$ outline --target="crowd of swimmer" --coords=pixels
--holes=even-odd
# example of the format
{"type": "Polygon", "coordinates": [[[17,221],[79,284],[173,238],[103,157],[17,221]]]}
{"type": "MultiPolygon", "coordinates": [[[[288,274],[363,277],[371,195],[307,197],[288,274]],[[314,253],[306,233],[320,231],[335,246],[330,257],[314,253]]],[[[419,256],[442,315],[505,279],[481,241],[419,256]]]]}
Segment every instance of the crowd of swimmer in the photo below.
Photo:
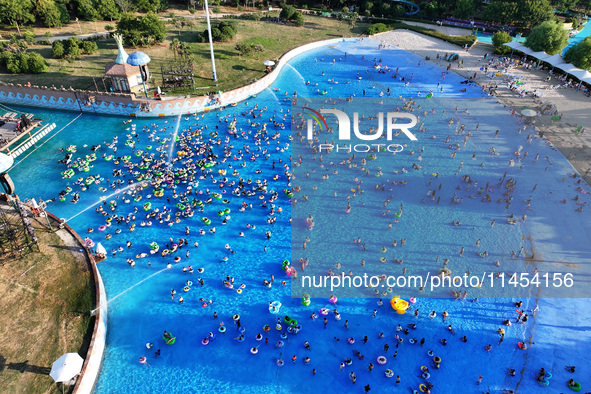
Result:
{"type": "MultiPolygon", "coordinates": [[[[355,197],[368,192],[377,198],[383,197],[381,214],[388,224],[376,229],[377,233],[372,239],[353,238],[353,243],[359,247],[360,252],[366,250],[366,242],[382,242],[380,246],[382,254],[391,248],[401,249],[407,241],[406,237],[396,239],[387,235],[403,217],[403,203],[394,204],[407,180],[405,176],[409,171],[424,172],[422,163],[425,147],[395,154],[412,158],[411,166],[394,167],[395,180],[383,181],[384,173],[381,168],[369,165],[379,152],[374,146],[368,154],[339,153],[334,149],[320,151],[316,148],[321,143],[337,147],[336,133],[329,127],[325,135],[320,129],[314,128],[314,144],[308,144],[306,137],[306,120],[301,112],[292,117],[296,139],[309,153],[294,157],[294,204],[306,204],[310,199],[310,184],[314,189],[325,187],[334,192],[335,200],[326,203],[320,210],[342,203],[342,214],[348,214],[355,209],[363,209],[355,197]],[[337,193],[334,185],[350,183],[351,187],[340,188],[337,193]],[[306,179],[307,190],[302,188],[300,177],[306,179]],[[351,180],[351,169],[356,176],[351,180]],[[304,167],[304,171],[297,171],[300,166],[304,167]]],[[[507,224],[514,225],[527,220],[527,212],[531,211],[537,185],[528,191],[532,195],[526,201],[515,202],[513,196],[519,180],[504,173],[500,178],[480,180],[465,172],[462,160],[452,174],[457,180],[457,187],[451,189],[442,182],[438,182],[439,172],[428,171],[426,186],[422,204],[443,204],[462,205],[464,198],[476,199],[486,204],[497,203],[492,209],[505,214],[507,224]]],[[[448,119],[449,134],[443,141],[453,162],[459,150],[466,149],[471,137],[479,131],[479,124],[470,127],[464,117],[469,116],[469,111],[457,108],[436,114],[435,109],[427,110],[411,98],[401,98],[402,104],[396,108],[396,112],[403,110],[415,113],[419,119],[418,133],[428,133],[430,118],[448,119]]],[[[382,283],[393,270],[384,263],[390,262],[400,266],[402,275],[413,269],[413,264],[400,258],[388,259],[382,256],[378,265],[363,258],[358,261],[336,262],[328,270],[324,261],[315,261],[303,256],[299,261],[301,271],[312,270],[314,274],[330,276],[351,275],[376,269],[382,283]]],[[[523,146],[519,146],[505,162],[508,168],[536,162],[541,159],[538,153],[532,158],[523,146]]],[[[575,174],[571,174],[575,192],[571,198],[574,211],[581,212],[586,203],[578,198],[585,193],[581,178],[575,174]]],[[[314,237],[315,218],[311,214],[305,222],[309,231],[299,242],[303,255],[310,244],[321,241],[314,237]]],[[[487,259],[489,253],[478,237],[471,248],[462,246],[458,251],[456,259],[461,258],[467,250],[473,250],[477,257],[487,259]]],[[[441,259],[437,256],[435,263],[441,264],[434,275],[451,276],[452,255],[441,259]]],[[[537,313],[537,306],[529,311],[522,309],[522,301],[515,304],[518,313],[515,322],[526,325],[531,314],[537,313]]],[[[370,285],[366,292],[367,296],[391,296],[393,288],[382,291],[370,285]]],[[[529,145],[537,136],[524,125],[517,124],[516,134],[527,132],[526,141],[529,145]]],[[[511,251],[507,258],[514,259],[526,257],[526,249],[523,244],[519,249],[511,251]]],[[[466,299],[469,290],[451,292],[455,300],[466,299]]],[[[549,385],[548,375],[544,372],[535,376],[541,385],[549,385]]],[[[476,166],[484,166],[487,158],[478,158],[475,152],[471,157],[476,166]]],[[[339,108],[337,99],[326,99],[326,108],[339,108]]],[[[432,384],[426,381],[418,389],[422,392],[430,392],[432,384]]],[[[498,327],[499,346],[505,338],[505,328],[498,327]]],[[[499,326],[511,326],[513,318],[509,317],[498,322],[499,326]]],[[[499,153],[492,146],[488,152],[489,157],[499,157],[499,153]]],[[[461,219],[455,219],[449,224],[454,227],[462,227],[461,219]]],[[[408,342],[424,344],[425,340],[413,337],[408,342]]],[[[524,351],[527,347],[526,342],[518,342],[516,347],[524,351]]],[[[487,353],[493,349],[492,344],[482,344],[487,353]]],[[[553,162],[546,156],[542,158],[549,167],[553,162]]],[[[493,264],[500,268],[502,260],[494,260],[493,264]]],[[[357,377],[353,371],[349,376],[354,383],[357,377]]],[[[428,314],[432,320],[437,314],[436,310],[428,314]]],[[[434,361],[431,367],[435,369],[439,368],[439,363],[434,361]]],[[[508,375],[515,376],[515,370],[509,368],[508,375]]],[[[447,330],[455,335],[452,325],[448,325],[447,330]]],[[[335,318],[340,321],[340,314],[334,309],[335,318]]],[[[397,346],[403,340],[396,334],[397,346]]],[[[491,218],[490,227],[495,226],[496,220],[491,218]]],[[[445,346],[448,340],[442,337],[441,344],[445,346]]],[[[345,100],[354,103],[354,95],[345,100]]],[[[508,274],[499,270],[497,277],[508,274]]],[[[391,370],[387,369],[386,377],[392,376],[391,370]]],[[[498,137],[500,130],[495,130],[494,138],[498,137]]],[[[418,316],[420,308],[416,308],[413,313],[418,316]]],[[[461,341],[467,342],[466,336],[461,336],[461,341]]],[[[370,127],[368,134],[374,133],[374,129],[370,127]]],[[[443,312],[443,322],[447,316],[447,312],[443,312]]],[[[368,370],[373,369],[373,364],[369,363],[368,370]]],[[[378,113],[368,116],[375,119],[378,113]]],[[[477,384],[483,379],[479,375],[477,384]]],[[[384,353],[389,349],[385,344],[384,353]]],[[[417,328],[414,323],[409,328],[417,328]]],[[[567,198],[560,202],[566,204],[567,198]]]]}
{"type": "MultiPolygon", "coordinates": [[[[161,226],[184,226],[185,236],[177,240],[164,236],[146,247],[146,252],[137,253],[136,259],[160,256],[168,266],[182,261],[181,253],[188,259],[190,243],[197,249],[198,241],[190,242],[192,217],[197,216],[203,224],[198,231],[200,236],[216,232],[215,224],[226,225],[231,219],[229,208],[210,208],[215,200],[228,205],[231,198],[241,199],[239,211],[258,208],[270,227],[275,223],[281,208],[274,205],[280,195],[276,189],[282,190],[286,196],[305,201],[307,197],[297,186],[291,187],[289,165],[279,160],[273,163],[274,174],[261,174],[261,180],[243,179],[239,170],[258,160],[270,160],[273,152],[288,149],[289,144],[279,145],[280,130],[289,122],[303,122],[302,118],[289,119],[289,111],[282,110],[268,118],[269,126],[262,120],[267,107],[259,109],[256,105],[239,114],[251,126],[248,131],[238,127],[237,115],[216,112],[218,122],[211,132],[206,125],[188,127],[174,139],[161,136],[171,134],[171,126],[146,125],[139,131],[131,123],[125,144],[131,154],[125,155],[117,137],[107,144],[91,146],[89,153],[74,157],[78,147],[69,146],[62,162],[66,167],[62,175],[65,179],[76,178],[74,182],[60,193],[57,199],[76,203],[83,198],[82,192],[97,187],[101,193],[108,195],[109,191],[126,190],[110,199],[105,196],[95,211],[104,218],[104,224],[95,229],[89,227],[88,232],[100,231],[106,240],[124,231],[136,231],[136,222],[140,227],[161,226]],[[100,159],[113,163],[111,173],[107,176],[94,172],[93,162],[100,159]],[[135,148],[136,143],[147,138],[152,143],[143,150],[135,148]],[[75,171],[94,174],[75,178],[75,171]],[[233,140],[242,142],[242,148],[232,147],[233,140]],[[167,154],[171,145],[175,144],[174,155],[167,154]],[[125,204],[132,204],[131,213],[125,204]],[[214,187],[203,187],[206,182],[214,187]]],[[[442,183],[437,184],[438,173],[432,173],[422,203],[439,204],[442,196],[453,204],[462,204],[463,196],[460,190],[467,190],[471,198],[479,198],[484,202],[494,201],[490,189],[498,184],[506,190],[496,201],[510,209],[517,180],[510,177],[478,182],[467,175],[461,175],[462,188],[452,191],[442,189],[442,183]]],[[[325,155],[312,150],[313,159],[323,164],[323,180],[338,173],[339,166],[356,167],[360,172],[350,193],[344,193],[347,200],[342,209],[346,215],[353,209],[356,195],[361,192],[363,178],[369,186],[368,158],[352,155],[342,162],[323,161],[325,155]]],[[[272,324],[282,338],[274,343],[277,349],[285,346],[288,331],[295,335],[302,325],[287,316],[261,328],[254,339],[268,344],[272,324]]],[[[473,133],[462,124],[456,107],[455,113],[441,115],[450,116],[449,125],[456,128],[454,134],[460,141],[452,143],[450,135],[445,140],[451,159],[467,142],[473,133]]],[[[403,204],[391,212],[394,188],[406,184],[403,178],[389,184],[377,182],[374,190],[393,193],[383,201],[384,215],[392,214],[392,221],[385,230],[391,230],[402,216],[403,204]]],[[[399,347],[418,325],[411,323],[405,328],[399,325],[396,329],[394,350],[387,344],[383,344],[383,354],[374,362],[385,365],[388,357],[396,358],[399,347]]],[[[433,370],[440,369],[442,359],[429,349],[432,365],[421,368],[422,383],[418,390],[429,393],[433,386],[429,379],[433,370]]],[[[430,112],[410,99],[401,106],[419,115],[419,132],[428,132],[424,120],[430,112]]],[[[408,170],[404,166],[397,172],[402,176],[410,170],[421,171],[423,148],[408,153],[417,159],[408,170]]],[[[240,315],[236,314],[231,318],[239,334],[234,340],[243,342],[245,337],[240,315]]],[[[332,314],[335,321],[341,321],[341,316],[335,305],[334,310],[321,310],[324,328],[328,323],[328,315],[332,314]]],[[[352,356],[344,356],[339,369],[352,365],[352,357],[364,360],[362,352],[355,349],[352,356]]],[[[507,165],[514,166],[526,159],[528,153],[519,148],[507,165]]],[[[241,292],[245,285],[234,285],[234,278],[228,276],[220,281],[223,286],[241,292]]],[[[526,220],[526,215],[507,214],[507,223],[512,224],[526,220]]],[[[382,248],[403,247],[407,238],[388,241],[382,248]]],[[[207,346],[217,335],[210,331],[200,342],[207,346]]],[[[384,374],[398,383],[402,380],[389,367],[384,374]]],[[[418,336],[409,338],[408,343],[423,346],[426,341],[418,336]]],[[[439,274],[447,275],[450,259],[444,258],[439,274]]],[[[170,293],[172,300],[182,304],[184,300],[173,288],[170,293]]],[[[167,345],[173,344],[175,337],[166,331],[162,338],[167,345]]],[[[526,325],[529,316],[521,310],[516,321],[526,325]]],[[[310,343],[304,340],[301,352],[313,351],[310,343]]],[[[236,236],[245,236],[244,231],[253,230],[253,225],[247,224],[236,236]]],[[[312,262],[302,258],[299,262],[302,271],[312,262]]],[[[311,354],[299,357],[306,365],[311,363],[311,354]]],[[[356,372],[350,370],[348,377],[354,384],[357,380],[356,372]]],[[[121,245],[110,250],[113,256],[125,249],[121,245]]],[[[499,346],[504,341],[504,329],[499,327],[499,346]]],[[[275,280],[272,276],[261,285],[269,288],[275,280]]],[[[365,249],[365,240],[356,238],[354,243],[365,249]]],[[[182,271],[193,274],[194,268],[189,264],[182,271]]],[[[212,305],[213,301],[201,298],[202,306],[212,305]]],[[[218,332],[226,333],[226,326],[220,321],[218,332]]],[[[310,236],[300,242],[315,242],[311,230],[310,236]]],[[[307,224],[312,231],[315,223],[311,216],[307,224]]],[[[453,335],[456,331],[447,323],[446,330],[453,335]]],[[[132,268],[137,263],[133,258],[126,261],[132,268]]],[[[257,354],[260,346],[250,348],[250,353],[257,354]]],[[[487,250],[478,252],[483,259],[488,256],[487,250]]],[[[355,344],[355,338],[351,335],[345,342],[355,344]]],[[[265,231],[266,239],[272,238],[271,229],[265,231]]],[[[278,357],[276,364],[283,367],[285,361],[278,357]]],[[[371,371],[375,364],[370,360],[366,368],[371,371]]],[[[456,298],[466,298],[468,292],[461,292],[456,298]]],[[[492,350],[492,344],[485,344],[484,351],[492,350]]],[[[394,260],[399,264],[407,271],[403,260],[394,260]]],[[[315,311],[309,318],[317,321],[318,315],[315,311]]],[[[510,326],[510,318],[498,323],[510,326]]],[[[194,284],[188,279],[183,290],[194,284]]],[[[297,271],[292,266],[292,277],[297,278],[297,271]]],[[[432,311],[428,317],[434,319],[438,312],[432,311]]],[[[442,316],[445,324],[448,313],[443,311],[442,316]]],[[[444,347],[448,340],[442,337],[440,342],[444,347]]],[[[463,162],[458,165],[457,175],[462,170],[463,162]]],[[[162,351],[158,348],[153,357],[158,357],[162,351]]],[[[290,358],[295,363],[300,352],[290,358]]],[[[455,220],[451,225],[460,226],[460,220],[455,220]]],[[[523,247],[519,252],[513,252],[513,256],[524,253],[523,247]]],[[[232,252],[229,240],[225,249],[232,252]]],[[[507,374],[514,376],[516,371],[510,369],[507,374]]],[[[195,282],[206,285],[201,277],[195,282]]],[[[370,339],[364,335],[362,342],[367,343],[370,339]]],[[[412,313],[418,317],[419,311],[417,307],[412,313]]],[[[460,339],[465,343],[468,339],[464,334],[460,339]]],[[[128,249],[133,246],[131,241],[126,241],[128,249]]],[[[458,251],[459,257],[465,252],[463,248],[458,251]]],[[[378,338],[384,338],[387,334],[379,333],[378,338]]],[[[311,374],[316,375],[316,369],[311,367],[311,374]]],[[[277,307],[269,304],[269,312],[277,307]]],[[[332,269],[326,275],[338,273],[332,269]]],[[[492,147],[491,155],[498,155],[492,147]]],[[[475,248],[481,248],[476,239],[475,248]]],[[[365,260],[358,262],[364,268],[365,260]]],[[[351,267],[346,274],[353,275],[351,267]]],[[[335,265],[337,271],[343,267],[335,265]]]]}

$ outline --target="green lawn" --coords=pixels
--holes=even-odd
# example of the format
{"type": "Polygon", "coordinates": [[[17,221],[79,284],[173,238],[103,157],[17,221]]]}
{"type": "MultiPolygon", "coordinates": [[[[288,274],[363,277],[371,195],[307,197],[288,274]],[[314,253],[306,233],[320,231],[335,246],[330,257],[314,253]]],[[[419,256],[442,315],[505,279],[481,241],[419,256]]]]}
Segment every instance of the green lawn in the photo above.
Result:
{"type": "MultiPolygon", "coordinates": [[[[198,22],[191,28],[186,28],[179,31],[169,24],[167,38],[163,44],[147,48],[126,48],[128,53],[138,50],[147,53],[151,58],[150,69],[154,76],[154,84],[158,86],[162,82],[160,67],[174,61],[173,52],[168,49],[172,39],[177,38],[182,42],[189,43],[194,61],[195,85],[204,89],[174,92],[179,94],[184,93],[201,94],[218,90],[227,91],[245,85],[264,75],[263,60],[276,59],[289,50],[307,43],[343,36],[357,36],[363,33],[368,25],[360,24],[351,31],[346,23],[333,19],[311,16],[307,16],[304,28],[272,23],[237,20],[238,32],[232,42],[214,43],[214,49],[218,79],[217,86],[212,77],[209,43],[195,43],[197,34],[207,28],[205,22],[198,22]],[[259,43],[266,47],[263,53],[251,53],[240,57],[234,48],[238,42],[259,43]]],[[[51,50],[49,46],[34,46],[28,50],[40,53],[46,58],[50,66],[49,72],[42,74],[0,74],[0,81],[25,84],[29,82],[41,86],[72,87],[78,89],[95,89],[95,81],[99,90],[104,90],[102,81],[105,65],[116,58],[117,50],[114,40],[98,41],[99,50],[96,54],[86,55],[72,63],[51,58],[51,50]]]]}

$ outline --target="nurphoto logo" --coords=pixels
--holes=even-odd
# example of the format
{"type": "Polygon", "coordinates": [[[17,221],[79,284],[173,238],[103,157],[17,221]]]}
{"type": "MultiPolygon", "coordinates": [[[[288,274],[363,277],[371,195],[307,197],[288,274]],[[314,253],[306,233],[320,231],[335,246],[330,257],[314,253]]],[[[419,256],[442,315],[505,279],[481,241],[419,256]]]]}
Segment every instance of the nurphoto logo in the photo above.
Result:
{"type": "MultiPolygon", "coordinates": [[[[307,121],[307,140],[314,141],[314,126],[315,122],[319,126],[320,130],[329,130],[326,120],[323,114],[328,114],[336,116],[338,123],[338,138],[339,142],[347,142],[351,140],[351,122],[349,117],[344,111],[333,109],[321,109],[317,111],[308,107],[303,107],[303,114],[310,117],[307,121]]],[[[400,133],[392,133],[398,130],[412,141],[417,141],[417,138],[411,133],[409,129],[417,125],[418,121],[417,117],[413,114],[400,112],[386,112],[386,141],[392,141],[393,137],[400,133]],[[397,121],[406,119],[411,121],[406,123],[400,123],[397,121]]],[[[362,153],[369,152],[373,147],[377,147],[377,151],[400,152],[403,150],[403,146],[399,144],[351,144],[337,145],[322,143],[318,145],[319,151],[336,149],[338,151],[344,150],[350,152],[357,152],[362,153]]],[[[377,128],[370,129],[370,133],[364,133],[359,130],[359,116],[358,112],[353,112],[353,133],[356,138],[362,141],[375,141],[383,137],[384,131],[384,112],[379,112],[377,116],[378,124],[377,128]]]]}

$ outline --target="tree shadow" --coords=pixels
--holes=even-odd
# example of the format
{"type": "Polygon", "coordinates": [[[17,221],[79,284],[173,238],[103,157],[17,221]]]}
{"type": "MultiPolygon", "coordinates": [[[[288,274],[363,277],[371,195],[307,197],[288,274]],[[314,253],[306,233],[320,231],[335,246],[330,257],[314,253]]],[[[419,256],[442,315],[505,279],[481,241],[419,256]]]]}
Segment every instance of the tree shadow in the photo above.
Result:
{"type": "Polygon", "coordinates": [[[78,251],[82,248],[79,246],[75,246],[57,245],[49,245],[50,247],[67,250],[74,251],[78,251]]]}
{"type": "Polygon", "coordinates": [[[246,67],[241,65],[235,65],[231,67],[233,68],[232,69],[240,71],[248,71],[263,72],[264,70],[257,69],[251,68],[246,67]]]}
{"type": "Polygon", "coordinates": [[[7,369],[15,370],[21,373],[27,372],[32,373],[43,375],[48,375],[52,369],[50,367],[46,367],[28,364],[28,359],[22,362],[14,363],[6,363],[6,359],[4,359],[0,354],[0,371],[7,369]]]}

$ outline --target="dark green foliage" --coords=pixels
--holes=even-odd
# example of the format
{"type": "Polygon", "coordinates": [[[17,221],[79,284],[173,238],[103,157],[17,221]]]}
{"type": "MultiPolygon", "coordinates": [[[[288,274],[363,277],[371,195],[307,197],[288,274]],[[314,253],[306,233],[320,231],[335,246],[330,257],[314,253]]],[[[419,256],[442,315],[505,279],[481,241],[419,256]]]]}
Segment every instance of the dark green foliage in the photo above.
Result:
{"type": "Polygon", "coordinates": [[[84,51],[84,53],[88,54],[92,54],[97,52],[98,51],[98,47],[95,41],[85,41],[82,43],[82,47],[84,51]]]}
{"type": "Polygon", "coordinates": [[[504,32],[497,32],[493,35],[492,40],[492,42],[495,48],[495,52],[498,54],[505,54],[510,52],[512,49],[502,44],[508,43],[512,41],[512,38],[509,33],[502,31],[504,32]]]}
{"type": "Polygon", "coordinates": [[[28,30],[23,32],[23,37],[25,41],[29,44],[33,44],[35,40],[36,36],[34,32],[30,30],[28,30]]]}
{"type": "Polygon", "coordinates": [[[57,41],[57,40],[53,42],[52,47],[52,57],[58,59],[60,59],[64,57],[65,53],[65,49],[63,43],[62,45],[62,41],[57,41]]]}
{"type": "Polygon", "coordinates": [[[301,12],[297,10],[294,6],[283,4],[282,9],[280,13],[279,18],[284,21],[292,21],[295,25],[299,27],[304,25],[304,18],[301,12]]]}
{"type": "Polygon", "coordinates": [[[16,74],[17,73],[42,73],[48,71],[48,66],[44,58],[39,53],[29,53],[24,51],[15,53],[9,51],[5,51],[0,54],[0,68],[10,73],[16,74]]]}
{"type": "Polygon", "coordinates": [[[374,35],[379,33],[388,31],[392,29],[383,23],[377,23],[368,27],[366,31],[368,35],[374,35]]]}
{"type": "MultiPolygon", "coordinates": [[[[223,21],[218,24],[213,26],[212,26],[211,30],[213,42],[222,42],[231,41],[234,37],[237,31],[236,23],[223,21]]],[[[209,38],[207,29],[197,36],[196,42],[202,43],[205,42],[209,42],[209,38]]]]}
{"type": "Polygon", "coordinates": [[[564,61],[570,63],[571,63],[577,67],[588,70],[591,69],[591,37],[587,37],[586,39],[568,49],[564,56],[564,61]]]}
{"type": "Polygon", "coordinates": [[[117,24],[117,33],[122,34],[124,42],[127,45],[135,46],[140,45],[152,45],[156,43],[160,43],[164,41],[166,33],[166,27],[164,21],[161,21],[157,15],[151,12],[141,17],[136,17],[131,14],[124,14],[117,24]]]}
{"type": "Polygon", "coordinates": [[[534,51],[544,51],[550,55],[554,55],[560,52],[568,43],[568,35],[567,31],[563,29],[562,23],[555,21],[546,21],[533,29],[528,37],[527,37],[525,45],[534,51]]]}

